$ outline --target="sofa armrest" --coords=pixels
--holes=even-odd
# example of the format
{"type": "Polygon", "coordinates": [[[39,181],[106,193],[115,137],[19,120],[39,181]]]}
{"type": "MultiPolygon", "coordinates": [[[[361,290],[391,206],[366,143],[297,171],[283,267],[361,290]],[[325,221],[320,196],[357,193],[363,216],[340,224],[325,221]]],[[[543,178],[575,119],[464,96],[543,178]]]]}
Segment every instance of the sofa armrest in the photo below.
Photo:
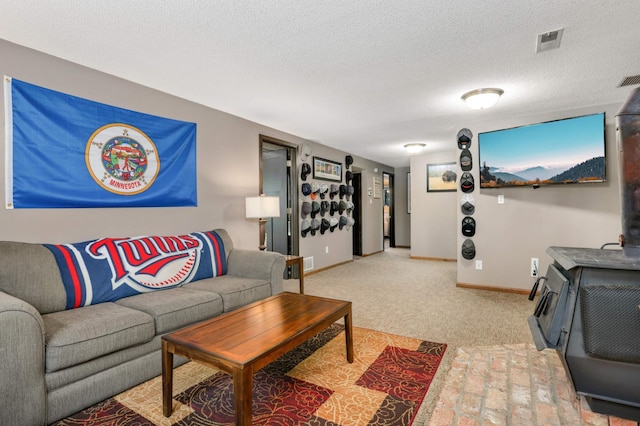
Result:
{"type": "Polygon", "coordinates": [[[0,425],[46,425],[46,388],[44,376],[45,368],[45,331],[43,322],[39,313],[33,306],[22,300],[0,291],[0,378],[0,425]]]}
{"type": "Polygon", "coordinates": [[[227,272],[229,275],[259,279],[263,279],[271,283],[272,296],[283,291],[283,280],[285,265],[285,257],[279,253],[263,251],[240,249],[234,248],[229,255],[227,266],[228,268],[227,272]]]}

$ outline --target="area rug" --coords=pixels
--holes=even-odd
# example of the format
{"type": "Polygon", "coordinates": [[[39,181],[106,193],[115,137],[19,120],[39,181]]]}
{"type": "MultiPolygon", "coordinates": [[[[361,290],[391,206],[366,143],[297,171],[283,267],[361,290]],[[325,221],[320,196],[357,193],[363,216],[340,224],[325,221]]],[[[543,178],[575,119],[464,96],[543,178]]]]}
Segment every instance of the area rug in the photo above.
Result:
{"type": "MultiPolygon", "coordinates": [[[[411,425],[432,381],[446,349],[446,344],[435,343],[354,327],[354,362],[350,364],[346,361],[344,326],[338,322],[254,374],[253,404],[253,425],[307,425],[330,426],[365,425],[411,425]]],[[[173,415],[166,419],[162,413],[162,389],[160,376],[56,423],[57,426],[78,425],[196,425],[209,426],[234,424],[232,376],[192,361],[174,370],[173,415]]]]}

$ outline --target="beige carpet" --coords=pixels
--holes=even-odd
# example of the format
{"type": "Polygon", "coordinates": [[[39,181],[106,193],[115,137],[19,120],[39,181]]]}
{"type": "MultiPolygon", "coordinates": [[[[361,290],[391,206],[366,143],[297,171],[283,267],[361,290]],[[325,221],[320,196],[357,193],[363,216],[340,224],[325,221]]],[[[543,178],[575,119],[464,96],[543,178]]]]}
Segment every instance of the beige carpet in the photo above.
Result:
{"type": "MultiPolygon", "coordinates": [[[[532,313],[534,305],[525,295],[460,288],[456,287],[456,263],[410,259],[409,249],[387,249],[382,253],[356,259],[352,262],[319,272],[305,277],[305,293],[353,301],[353,325],[424,340],[446,343],[448,348],[414,424],[418,426],[426,425],[435,406],[452,361],[459,347],[495,345],[532,342],[526,319],[532,313]]],[[[286,280],[284,289],[295,292],[298,287],[298,280],[286,280]]]]}

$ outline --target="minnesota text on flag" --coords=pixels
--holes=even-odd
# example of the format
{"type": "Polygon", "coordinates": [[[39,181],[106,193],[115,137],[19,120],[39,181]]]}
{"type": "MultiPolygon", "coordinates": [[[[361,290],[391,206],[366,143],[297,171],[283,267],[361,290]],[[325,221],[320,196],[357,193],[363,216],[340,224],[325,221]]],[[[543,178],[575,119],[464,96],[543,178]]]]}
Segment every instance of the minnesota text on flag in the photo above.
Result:
{"type": "Polygon", "coordinates": [[[5,96],[6,172],[6,208],[125,207],[197,206],[196,169],[196,124],[151,115],[107,105],[44,88],[5,76],[4,81],[5,96]]]}

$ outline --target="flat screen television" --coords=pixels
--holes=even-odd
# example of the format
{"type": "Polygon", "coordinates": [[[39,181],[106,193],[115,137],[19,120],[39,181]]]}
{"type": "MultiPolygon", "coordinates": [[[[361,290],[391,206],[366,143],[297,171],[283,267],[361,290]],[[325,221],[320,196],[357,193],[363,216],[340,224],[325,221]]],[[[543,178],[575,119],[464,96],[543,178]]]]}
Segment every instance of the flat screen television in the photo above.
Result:
{"type": "Polygon", "coordinates": [[[480,133],[478,137],[479,162],[480,166],[480,188],[525,187],[556,184],[600,182],[606,181],[605,126],[605,112],[581,116],[488,132],[480,133]]]}

